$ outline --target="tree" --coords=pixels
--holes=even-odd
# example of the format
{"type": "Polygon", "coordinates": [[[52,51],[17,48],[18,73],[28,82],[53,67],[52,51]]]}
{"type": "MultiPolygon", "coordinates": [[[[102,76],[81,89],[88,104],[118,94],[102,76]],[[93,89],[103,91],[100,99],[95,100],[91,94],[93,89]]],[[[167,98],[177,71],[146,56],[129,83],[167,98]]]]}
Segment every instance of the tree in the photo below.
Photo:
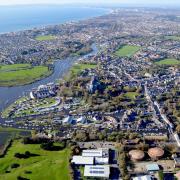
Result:
{"type": "Polygon", "coordinates": [[[180,123],[178,126],[177,124],[176,130],[179,135],[180,131],[180,123]]]}

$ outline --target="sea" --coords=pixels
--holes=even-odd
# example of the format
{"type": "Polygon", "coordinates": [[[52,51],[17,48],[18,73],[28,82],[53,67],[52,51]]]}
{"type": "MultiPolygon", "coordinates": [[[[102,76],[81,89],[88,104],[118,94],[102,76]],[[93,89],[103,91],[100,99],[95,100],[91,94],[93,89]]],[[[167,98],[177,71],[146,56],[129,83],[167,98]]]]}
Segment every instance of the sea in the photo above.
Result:
{"type": "Polygon", "coordinates": [[[36,28],[40,28],[45,26],[52,25],[61,24],[66,22],[82,20],[86,19],[103,15],[109,12],[110,10],[106,8],[81,7],[70,6],[54,5],[21,5],[17,6],[0,6],[0,33],[15,32],[30,29],[36,28]]]}
{"type": "MultiPolygon", "coordinates": [[[[82,20],[103,15],[109,13],[109,9],[98,8],[82,7],[75,7],[53,6],[54,5],[48,6],[39,6],[0,6],[0,33],[16,32],[19,31],[36,28],[40,28],[49,25],[61,24],[66,22],[82,20]]],[[[34,83],[22,86],[6,87],[0,87],[0,117],[2,111],[19,98],[23,96],[27,96],[33,88],[35,88],[42,84],[46,84],[51,82],[55,82],[57,79],[61,78],[68,72],[72,65],[76,62],[77,58],[69,58],[55,62],[55,68],[53,74],[46,78],[39,81],[34,82],[34,83]]],[[[97,50],[96,46],[93,46],[93,53],[97,54],[97,50]]],[[[1,116],[0,118],[0,124],[1,122],[1,116]]]]}

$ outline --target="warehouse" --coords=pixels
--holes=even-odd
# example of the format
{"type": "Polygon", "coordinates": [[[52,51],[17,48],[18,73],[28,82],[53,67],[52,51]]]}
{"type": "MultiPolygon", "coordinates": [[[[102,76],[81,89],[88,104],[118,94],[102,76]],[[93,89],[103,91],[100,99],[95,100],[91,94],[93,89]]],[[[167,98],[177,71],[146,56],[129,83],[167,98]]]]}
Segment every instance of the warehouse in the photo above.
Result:
{"type": "Polygon", "coordinates": [[[94,166],[86,165],[84,171],[84,177],[96,177],[109,178],[110,174],[110,166],[108,165],[96,165],[94,166]]]}

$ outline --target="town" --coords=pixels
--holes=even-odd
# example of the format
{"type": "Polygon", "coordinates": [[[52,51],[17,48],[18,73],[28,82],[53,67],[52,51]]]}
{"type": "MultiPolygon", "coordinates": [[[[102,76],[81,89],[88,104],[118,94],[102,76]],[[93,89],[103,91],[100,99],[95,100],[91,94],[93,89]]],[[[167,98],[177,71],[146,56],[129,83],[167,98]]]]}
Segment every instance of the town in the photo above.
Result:
{"type": "Polygon", "coordinates": [[[175,10],[151,9],[141,8],[137,9],[119,8],[106,15],[78,22],[74,22],[38,29],[0,35],[0,62],[5,65],[23,63],[29,63],[33,66],[44,65],[61,58],[77,56],[77,60],[65,76],[57,82],[42,85],[31,90],[26,96],[22,97],[6,108],[1,114],[0,125],[5,128],[13,128],[35,132],[34,137],[29,138],[28,142],[40,140],[54,142],[58,141],[66,142],[66,147],[71,146],[72,153],[70,158],[71,174],[74,179],[86,179],[90,178],[134,180],[153,179],[180,179],[180,60],[180,12],[175,10]],[[92,49],[92,45],[96,46],[99,51],[95,54],[86,56],[92,49]]]}

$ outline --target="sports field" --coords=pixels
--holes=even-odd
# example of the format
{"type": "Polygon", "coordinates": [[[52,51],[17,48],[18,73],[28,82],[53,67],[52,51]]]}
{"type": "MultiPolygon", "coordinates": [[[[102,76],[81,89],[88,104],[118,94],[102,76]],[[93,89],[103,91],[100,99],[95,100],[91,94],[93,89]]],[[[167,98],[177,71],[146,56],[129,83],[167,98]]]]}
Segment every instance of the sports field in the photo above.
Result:
{"type": "Polygon", "coordinates": [[[166,59],[162,60],[155,62],[157,65],[176,65],[180,64],[180,60],[174,59],[166,59]]]}
{"type": "Polygon", "coordinates": [[[0,159],[0,180],[15,180],[19,176],[23,178],[25,178],[33,180],[41,180],[39,179],[48,180],[68,180],[70,179],[69,172],[69,161],[70,151],[69,149],[65,149],[60,151],[46,151],[41,149],[39,144],[30,144],[26,145],[22,144],[20,140],[16,140],[10,148],[5,157],[0,159]],[[36,155],[25,159],[21,159],[14,157],[14,153],[19,153],[23,154],[27,151],[31,152],[30,153],[36,155]],[[15,163],[20,165],[18,166],[20,167],[14,168],[10,167],[15,163]]]}
{"type": "Polygon", "coordinates": [[[37,36],[35,39],[38,41],[47,41],[56,39],[56,36],[50,35],[46,35],[42,36],[37,36]]]}
{"type": "Polygon", "coordinates": [[[180,41],[180,36],[166,36],[166,40],[167,39],[173,40],[180,41]]]}
{"type": "Polygon", "coordinates": [[[133,56],[136,52],[140,50],[140,47],[136,46],[127,45],[125,46],[124,46],[118,49],[115,53],[115,55],[119,56],[120,57],[129,57],[133,56]]]}

